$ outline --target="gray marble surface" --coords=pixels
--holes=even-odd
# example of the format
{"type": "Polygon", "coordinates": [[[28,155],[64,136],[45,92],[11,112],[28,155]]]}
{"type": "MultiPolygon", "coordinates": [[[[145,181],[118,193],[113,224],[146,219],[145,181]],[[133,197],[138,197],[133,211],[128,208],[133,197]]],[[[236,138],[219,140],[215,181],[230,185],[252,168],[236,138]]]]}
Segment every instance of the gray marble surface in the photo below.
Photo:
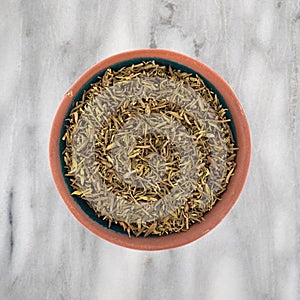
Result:
{"type": "Polygon", "coordinates": [[[300,0],[274,1],[195,0],[185,1],[81,1],[77,0],[55,1],[14,1],[1,1],[0,20],[0,149],[1,157],[0,180],[1,193],[0,222],[0,299],[219,299],[300,299],[300,129],[300,0]],[[149,47],[171,49],[197,58],[215,69],[235,90],[248,116],[252,132],[253,148],[251,167],[247,183],[238,203],[222,223],[214,230],[201,239],[185,247],[163,252],[142,252],[124,249],[101,240],[83,228],[66,209],[57,192],[50,174],[48,159],[48,138],[53,117],[62,97],[74,80],[93,64],[106,57],[125,50],[149,47]]]}

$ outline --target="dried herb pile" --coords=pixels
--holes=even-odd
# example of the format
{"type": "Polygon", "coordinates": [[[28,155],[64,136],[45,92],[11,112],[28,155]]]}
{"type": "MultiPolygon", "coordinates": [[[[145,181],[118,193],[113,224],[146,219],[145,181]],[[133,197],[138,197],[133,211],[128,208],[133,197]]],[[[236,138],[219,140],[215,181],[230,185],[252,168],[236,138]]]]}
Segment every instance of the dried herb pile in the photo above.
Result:
{"type": "Polygon", "coordinates": [[[226,110],[221,104],[216,94],[207,87],[199,76],[173,69],[169,66],[162,66],[153,61],[147,61],[117,70],[107,69],[104,75],[83,94],[82,100],[77,102],[68,117],[66,129],[63,138],[66,144],[63,153],[66,171],[65,176],[69,177],[74,194],[86,201],[99,217],[107,221],[109,228],[113,222],[122,227],[129,235],[140,236],[159,235],[188,230],[193,223],[203,221],[205,213],[211,210],[225,190],[234,171],[236,151],[232,134],[226,118],[226,110]]]}

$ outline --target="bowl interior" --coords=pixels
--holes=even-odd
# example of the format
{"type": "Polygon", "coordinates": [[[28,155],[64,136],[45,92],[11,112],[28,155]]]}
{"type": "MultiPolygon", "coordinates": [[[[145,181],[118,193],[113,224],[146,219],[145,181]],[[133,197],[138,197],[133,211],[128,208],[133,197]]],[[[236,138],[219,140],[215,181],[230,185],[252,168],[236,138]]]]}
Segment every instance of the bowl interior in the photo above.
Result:
{"type": "MultiPolygon", "coordinates": [[[[129,59],[110,66],[113,70],[117,70],[123,67],[131,66],[133,64],[137,64],[143,61],[154,60],[159,64],[169,66],[170,64],[172,68],[181,70],[193,74],[193,75],[198,74],[203,80],[206,86],[210,88],[218,97],[223,107],[228,109],[226,113],[226,117],[232,121],[228,122],[233,135],[236,147],[238,147],[237,135],[232,116],[224,99],[217,89],[205,78],[197,72],[185,66],[174,61],[169,60],[155,57],[140,57],[142,58],[129,59]]],[[[73,190],[71,186],[69,178],[65,175],[66,171],[62,153],[66,146],[66,142],[61,139],[64,133],[65,127],[68,123],[67,118],[74,106],[76,102],[81,100],[84,91],[89,89],[91,84],[97,82],[101,76],[106,72],[106,68],[99,72],[83,85],[79,91],[74,97],[72,102],[66,114],[65,118],[60,134],[59,150],[60,156],[60,164],[63,175],[64,180],[68,189],[71,195],[73,190]]],[[[107,222],[103,220],[96,215],[94,211],[86,202],[76,195],[72,195],[73,200],[87,216],[95,222],[104,227],[107,228],[107,222]]],[[[121,234],[128,235],[118,225],[113,224],[109,229],[121,234]]],[[[158,237],[147,237],[146,239],[153,238],[160,238],[158,237]]],[[[139,239],[145,239],[142,235],[139,239]]]]}

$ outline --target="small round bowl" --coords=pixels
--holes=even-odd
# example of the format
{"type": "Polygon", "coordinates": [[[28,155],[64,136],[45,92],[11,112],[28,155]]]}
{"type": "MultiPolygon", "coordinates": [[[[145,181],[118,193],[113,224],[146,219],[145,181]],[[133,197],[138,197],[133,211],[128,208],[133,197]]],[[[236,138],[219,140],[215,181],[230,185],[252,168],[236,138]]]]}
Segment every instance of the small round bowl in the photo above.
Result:
{"type": "Polygon", "coordinates": [[[247,120],[242,107],[237,97],[227,83],[213,70],[199,61],[182,54],[167,50],[153,49],[144,49],[121,53],[110,57],[98,63],[85,72],[70,88],[63,98],[61,103],[56,113],[51,130],[49,148],[49,156],[52,175],[58,190],[67,207],[78,221],[84,226],[98,236],[110,242],[124,247],[141,250],[158,250],[169,249],[187,244],[200,238],[218,225],[229,212],[237,200],[243,188],[247,175],[250,163],[251,147],[250,132],[247,120]],[[163,63],[171,65],[175,68],[199,74],[203,79],[206,85],[212,89],[218,96],[223,105],[228,108],[231,120],[230,125],[238,147],[235,174],[231,179],[226,190],[222,195],[222,199],[215,204],[212,210],[205,215],[205,221],[198,223],[192,225],[188,231],[157,237],[129,237],[124,233],[112,228],[107,228],[104,221],[97,217],[92,210],[86,203],[71,195],[71,190],[64,176],[62,158],[62,148],[61,139],[66,117],[75,101],[77,101],[84,89],[88,88],[90,83],[97,81],[97,76],[102,73],[109,67],[119,68],[125,65],[141,62],[146,59],[153,59],[163,63]]]}

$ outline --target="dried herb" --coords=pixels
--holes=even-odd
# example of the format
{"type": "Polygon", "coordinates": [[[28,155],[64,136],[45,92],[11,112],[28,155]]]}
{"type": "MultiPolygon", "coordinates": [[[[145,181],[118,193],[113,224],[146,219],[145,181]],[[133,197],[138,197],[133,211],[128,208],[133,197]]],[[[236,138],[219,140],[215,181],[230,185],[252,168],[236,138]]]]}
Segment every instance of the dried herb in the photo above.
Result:
{"type": "Polygon", "coordinates": [[[66,171],[65,176],[69,177],[73,191],[72,195],[76,195],[86,201],[99,217],[107,221],[109,228],[113,222],[122,227],[129,235],[140,236],[159,235],[188,230],[193,223],[203,221],[205,213],[211,210],[226,189],[231,177],[234,173],[236,150],[229,124],[230,120],[226,118],[226,110],[221,104],[216,94],[205,85],[202,79],[198,76],[157,64],[155,61],[147,61],[117,70],[107,69],[104,75],[83,94],[82,100],[78,101],[68,117],[68,123],[63,139],[67,145],[63,152],[66,171]]]}

